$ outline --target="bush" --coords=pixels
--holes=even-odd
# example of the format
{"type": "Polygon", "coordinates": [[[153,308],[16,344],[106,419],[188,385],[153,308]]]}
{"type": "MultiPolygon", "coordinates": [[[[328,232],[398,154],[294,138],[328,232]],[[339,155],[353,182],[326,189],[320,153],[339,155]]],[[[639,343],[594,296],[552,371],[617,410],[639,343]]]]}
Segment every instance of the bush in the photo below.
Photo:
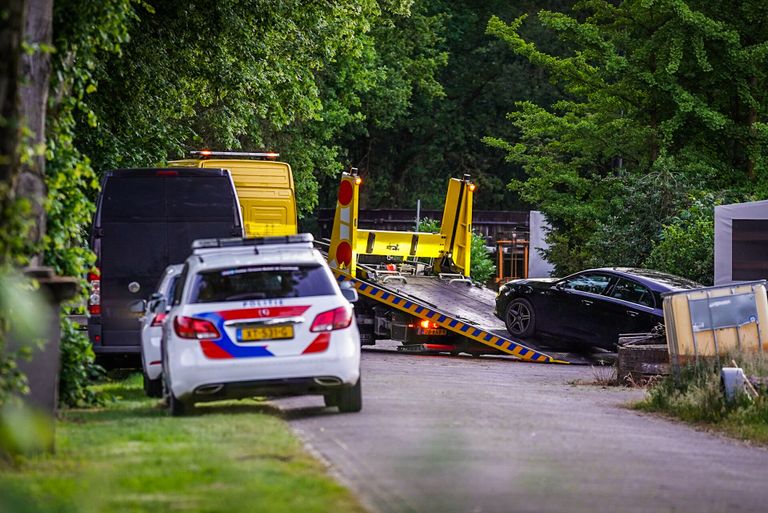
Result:
{"type": "MultiPolygon", "coordinates": [[[[689,422],[710,424],[722,426],[730,432],[742,437],[768,441],[768,397],[764,394],[752,400],[745,394],[738,396],[736,400],[730,403],[725,400],[720,378],[720,365],[716,362],[710,362],[682,366],[677,373],[665,377],[653,386],[638,407],[645,410],[663,412],[689,422]]],[[[768,376],[768,358],[760,354],[745,354],[734,357],[747,376],[768,376]]],[[[721,362],[728,362],[732,359],[726,356],[721,362]]]]}
{"type": "Polygon", "coordinates": [[[472,233],[471,253],[470,274],[473,279],[478,282],[484,284],[488,282],[494,275],[496,271],[496,267],[487,250],[484,237],[476,233],[472,233]]]}
{"type": "MultiPolygon", "coordinates": [[[[495,265],[489,255],[485,245],[485,239],[483,236],[473,232],[472,235],[470,255],[470,277],[480,283],[486,283],[494,274],[496,270],[495,265]]],[[[421,232],[436,233],[440,232],[441,225],[439,221],[428,218],[419,220],[418,229],[421,232]]]]}
{"type": "Polygon", "coordinates": [[[88,386],[93,379],[103,376],[104,370],[95,363],[95,356],[89,339],[86,333],[78,330],[76,324],[63,314],[61,320],[61,367],[59,389],[59,400],[61,405],[73,407],[98,404],[102,402],[101,397],[88,386]]]}
{"type": "Polygon", "coordinates": [[[654,246],[649,256],[644,263],[645,267],[656,269],[685,277],[706,285],[711,285],[713,281],[714,269],[714,208],[717,203],[712,195],[708,194],[702,198],[694,200],[690,206],[671,219],[663,228],[660,239],[654,246]]]}

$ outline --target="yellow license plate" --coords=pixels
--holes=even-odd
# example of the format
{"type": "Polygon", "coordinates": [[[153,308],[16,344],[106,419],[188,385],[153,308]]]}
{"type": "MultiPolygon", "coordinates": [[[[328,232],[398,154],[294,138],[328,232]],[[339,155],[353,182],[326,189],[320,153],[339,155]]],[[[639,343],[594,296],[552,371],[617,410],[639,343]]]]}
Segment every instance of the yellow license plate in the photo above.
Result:
{"type": "Polygon", "coordinates": [[[294,330],[293,326],[290,325],[286,326],[273,326],[263,327],[241,328],[237,329],[237,335],[238,341],[244,342],[253,341],[287,339],[292,339],[294,336],[294,330]]]}
{"type": "Polygon", "coordinates": [[[432,329],[418,328],[418,335],[437,336],[447,335],[447,330],[443,328],[438,328],[432,329]]]}

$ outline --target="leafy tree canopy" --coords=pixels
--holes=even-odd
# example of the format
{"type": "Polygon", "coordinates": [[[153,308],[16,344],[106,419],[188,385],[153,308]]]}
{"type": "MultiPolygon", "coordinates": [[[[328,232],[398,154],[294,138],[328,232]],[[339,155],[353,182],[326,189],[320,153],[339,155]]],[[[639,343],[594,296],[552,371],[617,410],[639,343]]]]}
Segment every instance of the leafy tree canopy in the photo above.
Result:
{"type": "Polygon", "coordinates": [[[486,138],[486,142],[506,151],[507,159],[524,167],[527,178],[511,181],[511,187],[546,213],[552,224],[550,257],[560,274],[595,264],[642,264],[665,224],[700,192],[729,189],[745,194],[765,195],[766,189],[766,57],[768,49],[768,5],[759,1],[733,2],[685,0],[635,0],[618,2],[591,0],[579,2],[573,15],[541,10],[536,18],[571,49],[564,57],[543,51],[522,32],[526,20],[524,16],[507,23],[496,17],[488,23],[488,30],[560,85],[568,96],[548,107],[531,101],[518,102],[509,117],[519,136],[486,138]]]}

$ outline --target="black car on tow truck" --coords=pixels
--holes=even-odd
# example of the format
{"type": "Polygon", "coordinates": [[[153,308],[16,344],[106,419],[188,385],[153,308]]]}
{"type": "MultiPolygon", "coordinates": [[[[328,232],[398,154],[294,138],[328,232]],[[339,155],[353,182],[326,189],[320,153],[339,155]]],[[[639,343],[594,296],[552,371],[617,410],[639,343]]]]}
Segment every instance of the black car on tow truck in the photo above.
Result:
{"type": "Polygon", "coordinates": [[[582,271],[560,279],[553,278],[513,280],[503,285],[498,292],[494,314],[505,322],[507,329],[512,336],[525,339],[537,334],[545,334],[580,344],[597,347],[611,351],[616,349],[619,333],[629,333],[650,332],[657,324],[663,324],[662,293],[677,290],[698,288],[702,285],[678,276],[647,269],[619,268],[599,268],[582,271]]]}

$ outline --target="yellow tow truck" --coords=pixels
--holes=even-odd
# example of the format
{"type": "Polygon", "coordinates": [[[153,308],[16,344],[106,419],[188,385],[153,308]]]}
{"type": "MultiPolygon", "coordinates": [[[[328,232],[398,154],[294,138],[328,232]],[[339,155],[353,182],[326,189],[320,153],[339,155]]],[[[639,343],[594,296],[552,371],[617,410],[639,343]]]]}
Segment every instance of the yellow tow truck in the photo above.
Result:
{"type": "Polygon", "coordinates": [[[436,233],[374,230],[359,228],[358,223],[359,189],[363,179],[352,172],[342,174],[338,194],[332,236],[327,249],[329,263],[339,282],[349,282],[363,299],[354,306],[363,344],[375,344],[377,339],[390,339],[400,341],[399,351],[426,353],[468,353],[474,355],[491,353],[512,355],[520,360],[543,363],[569,363],[564,360],[553,357],[510,337],[501,321],[493,315],[495,292],[469,279],[470,270],[472,203],[475,186],[467,175],[460,179],[452,178],[449,182],[440,231],[436,233]]]}
{"type": "Polygon", "coordinates": [[[292,235],[297,233],[297,211],[294,182],[291,168],[288,163],[277,161],[279,153],[265,152],[256,153],[248,152],[230,152],[202,150],[191,152],[192,158],[168,162],[170,167],[191,167],[225,169],[229,171],[232,177],[242,210],[243,224],[246,237],[292,235]]]}

